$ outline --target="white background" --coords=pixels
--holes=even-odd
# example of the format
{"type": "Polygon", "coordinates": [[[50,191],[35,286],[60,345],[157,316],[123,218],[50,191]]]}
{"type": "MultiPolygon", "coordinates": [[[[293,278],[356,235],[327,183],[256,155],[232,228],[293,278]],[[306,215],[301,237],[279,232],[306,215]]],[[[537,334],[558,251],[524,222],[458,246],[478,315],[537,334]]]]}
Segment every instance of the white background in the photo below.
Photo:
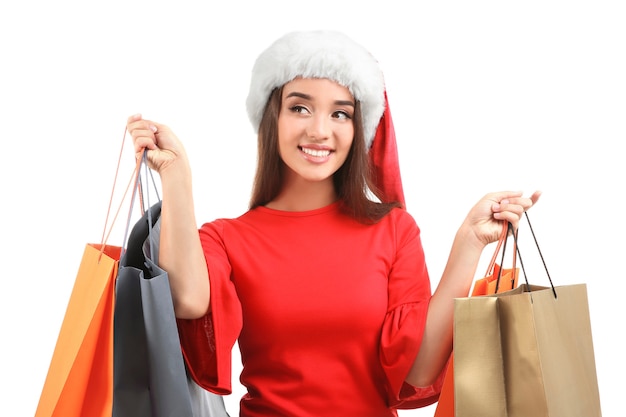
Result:
{"type": "MultiPolygon", "coordinates": [[[[252,65],[258,53],[281,34],[294,29],[338,28],[366,46],[378,58],[385,73],[390,103],[395,122],[408,207],[420,225],[434,287],[438,281],[454,234],[468,209],[486,192],[505,189],[545,192],[530,215],[551,275],[556,284],[587,283],[603,415],[616,416],[623,407],[624,345],[624,199],[626,118],[626,13],[621,1],[500,1],[376,2],[352,1],[146,2],[28,1],[3,2],[0,8],[0,88],[1,292],[0,415],[33,416],[85,244],[101,239],[126,117],[137,112],[171,126],[185,142],[193,164],[198,222],[234,216],[246,210],[255,162],[255,137],[246,116],[244,104],[252,65]]],[[[108,243],[121,244],[124,222],[119,220],[108,243]]],[[[133,156],[128,145],[121,159],[124,173],[133,166],[133,156]]],[[[241,390],[235,384],[235,393],[226,399],[233,417],[241,390]]],[[[432,416],[434,407],[401,413],[405,416],[432,416]]],[[[524,247],[529,266],[537,261],[531,242],[524,247]]],[[[534,283],[547,284],[539,268],[534,283]]]]}

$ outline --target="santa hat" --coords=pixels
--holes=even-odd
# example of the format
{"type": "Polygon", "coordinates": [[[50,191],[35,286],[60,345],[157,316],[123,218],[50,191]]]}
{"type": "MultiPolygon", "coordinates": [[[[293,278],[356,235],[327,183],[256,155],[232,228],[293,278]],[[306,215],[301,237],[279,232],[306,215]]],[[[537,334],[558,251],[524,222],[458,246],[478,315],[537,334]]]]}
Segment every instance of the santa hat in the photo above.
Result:
{"type": "Polygon", "coordinates": [[[396,201],[405,204],[400,174],[395,133],[388,105],[383,75],[375,58],[364,48],[342,33],[334,31],[303,31],[288,33],[277,40],[258,57],[253,67],[249,93],[246,103],[248,115],[256,133],[257,132],[268,100],[273,90],[298,77],[309,78],[324,78],[332,80],[349,89],[354,98],[360,102],[364,135],[370,159],[374,168],[374,183],[382,194],[382,200],[386,202],[396,201]]]}

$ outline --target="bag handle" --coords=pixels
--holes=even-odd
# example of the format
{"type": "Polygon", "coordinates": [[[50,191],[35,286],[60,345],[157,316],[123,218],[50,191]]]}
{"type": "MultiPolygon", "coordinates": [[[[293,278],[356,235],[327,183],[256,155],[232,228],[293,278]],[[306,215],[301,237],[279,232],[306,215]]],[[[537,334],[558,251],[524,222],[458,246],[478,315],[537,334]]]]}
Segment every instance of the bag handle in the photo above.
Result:
{"type": "Polygon", "coordinates": [[[483,275],[486,276],[491,275],[493,272],[498,253],[499,253],[505,240],[506,240],[507,232],[508,229],[506,224],[503,226],[501,234],[498,240],[496,248],[488,265],[486,273],[483,275]]]}
{"type": "MultiPolygon", "coordinates": [[[[158,201],[161,201],[158,191],[157,185],[151,169],[149,169],[147,161],[147,149],[143,151],[141,158],[137,158],[137,164],[135,170],[135,179],[129,212],[122,247],[122,255],[126,250],[127,244],[131,226],[131,218],[135,202],[139,200],[142,217],[147,211],[148,223],[148,238],[152,240],[152,214],[150,200],[150,189],[144,187],[144,181],[148,181],[152,183],[158,201]],[[143,177],[141,171],[142,167],[144,171],[143,177]]],[[[155,259],[152,246],[150,244],[150,255],[151,259],[155,259]]]]}
{"type": "MultiPolygon", "coordinates": [[[[121,201],[116,210],[109,226],[109,216],[110,218],[117,183],[127,134],[127,128],[125,128],[122,139],[110,197],[101,240],[100,258],[103,254],[108,240],[130,189],[133,185],[133,193],[127,219],[126,230],[124,240],[126,242],[128,231],[130,227],[130,223],[134,206],[134,202],[138,193],[141,213],[143,215],[145,211],[145,207],[143,199],[143,189],[140,172],[143,163],[146,167],[146,172],[148,171],[147,164],[146,150],[141,158],[137,158],[135,166],[124,191],[121,201]]],[[[160,199],[154,178],[151,171],[149,176],[152,180],[155,190],[158,199],[160,199]]],[[[148,173],[145,177],[148,178],[148,173]]],[[[125,248],[125,243],[122,247],[125,248]]]]}
{"type": "MultiPolygon", "coordinates": [[[[536,246],[541,259],[553,293],[555,299],[558,298],[556,290],[552,280],[549,273],[546,263],[541,251],[535,234],[528,215],[526,211],[524,213],[536,246]]],[[[516,244],[517,256],[519,257],[521,268],[523,272],[527,288],[530,293],[530,285],[528,281],[527,275],[525,271],[521,255],[519,251],[519,247],[517,244],[517,233],[513,233],[514,241],[516,244]]]]}
{"type": "Polygon", "coordinates": [[[141,161],[139,158],[134,170],[124,192],[120,203],[117,208],[110,225],[109,224],[109,219],[114,198],[116,185],[118,181],[119,171],[123,153],[127,131],[126,127],[123,136],[119,155],[115,173],[110,197],[101,240],[101,247],[98,262],[102,256],[116,220],[120,212],[129,190],[134,181],[136,182],[137,175],[141,161]],[[108,231],[106,230],[108,225],[108,231]]]}
{"type": "MultiPolygon", "coordinates": [[[[155,252],[154,254],[153,235],[153,222],[149,190],[146,190],[146,200],[148,223],[148,238],[150,243],[149,247],[150,255],[150,259],[157,260],[155,252]]],[[[147,150],[145,150],[142,157],[144,161],[145,178],[150,179],[153,186],[158,201],[161,201],[158,191],[155,180],[154,179],[152,170],[149,169],[147,162],[147,150]]]]}
{"type": "MultiPolygon", "coordinates": [[[[514,229],[509,221],[503,224],[503,225],[501,234],[498,241],[497,246],[491,259],[486,272],[484,276],[489,276],[493,274],[498,253],[502,250],[500,264],[500,268],[498,272],[498,276],[496,280],[495,293],[497,293],[499,288],[500,279],[501,279],[504,260],[509,233],[514,229]]],[[[514,237],[514,242],[512,266],[514,272],[516,268],[516,262],[517,242],[514,237]]]]}

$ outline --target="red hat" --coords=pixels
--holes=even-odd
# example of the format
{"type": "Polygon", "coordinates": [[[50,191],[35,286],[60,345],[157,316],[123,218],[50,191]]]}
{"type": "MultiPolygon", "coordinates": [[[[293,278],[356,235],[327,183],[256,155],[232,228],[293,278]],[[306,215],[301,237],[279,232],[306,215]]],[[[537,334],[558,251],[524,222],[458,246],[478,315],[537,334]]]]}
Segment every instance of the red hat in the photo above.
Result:
{"type": "Polygon", "coordinates": [[[385,94],[385,109],[379,123],[372,143],[369,149],[369,158],[373,168],[374,174],[373,182],[382,194],[381,199],[387,202],[396,201],[401,203],[404,208],[406,206],[399,165],[399,159],[394,127],[390,111],[386,91],[385,94]]]}
{"type": "Polygon", "coordinates": [[[381,193],[381,197],[384,202],[398,201],[404,206],[405,202],[401,181],[395,133],[389,109],[383,76],[377,61],[367,50],[342,33],[334,31],[302,31],[288,33],[277,40],[258,56],[253,68],[249,93],[246,103],[249,118],[257,133],[264,110],[272,91],[297,77],[330,79],[347,88],[361,105],[364,136],[374,170],[374,183],[381,193]]]}

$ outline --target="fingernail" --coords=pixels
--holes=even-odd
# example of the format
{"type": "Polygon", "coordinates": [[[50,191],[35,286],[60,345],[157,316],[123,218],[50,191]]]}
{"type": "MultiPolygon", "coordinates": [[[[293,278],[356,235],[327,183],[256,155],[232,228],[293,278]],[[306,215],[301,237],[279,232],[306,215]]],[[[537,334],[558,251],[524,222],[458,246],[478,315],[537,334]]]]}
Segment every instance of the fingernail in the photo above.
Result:
{"type": "Polygon", "coordinates": [[[150,129],[155,133],[157,132],[157,127],[153,125],[150,125],[150,129]]]}

